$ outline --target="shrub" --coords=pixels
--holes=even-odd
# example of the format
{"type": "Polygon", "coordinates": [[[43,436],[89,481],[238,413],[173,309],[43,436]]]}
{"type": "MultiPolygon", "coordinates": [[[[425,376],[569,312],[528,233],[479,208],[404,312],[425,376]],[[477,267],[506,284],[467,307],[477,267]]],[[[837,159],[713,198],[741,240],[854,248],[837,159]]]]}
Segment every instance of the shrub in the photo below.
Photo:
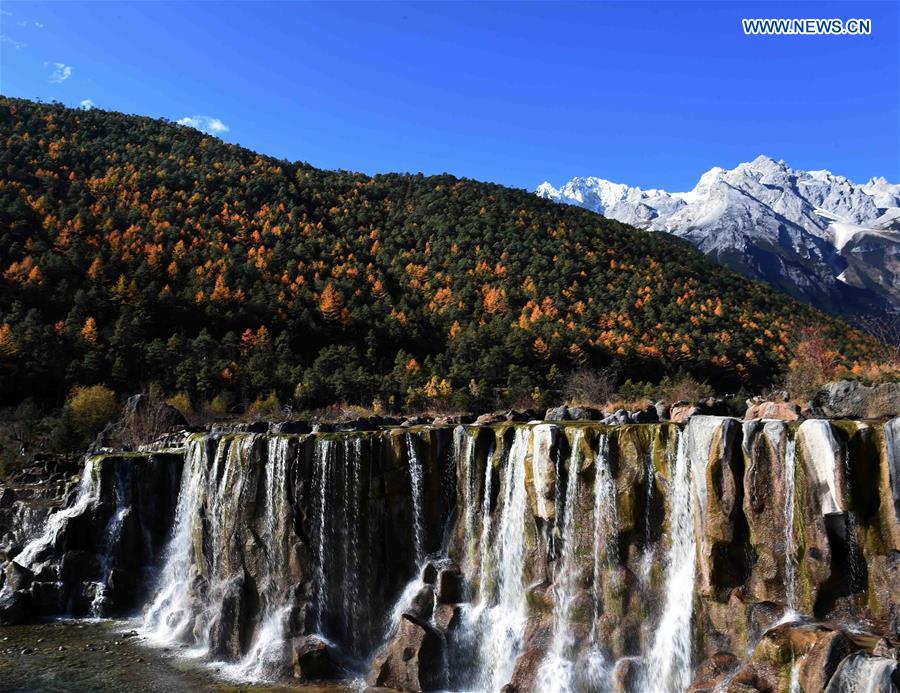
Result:
{"type": "Polygon", "coordinates": [[[190,397],[185,392],[179,392],[167,399],[166,403],[180,412],[185,418],[189,418],[193,416],[194,412],[190,397]]]}
{"type": "Polygon", "coordinates": [[[67,399],[65,408],[73,426],[81,434],[86,437],[93,436],[118,417],[120,406],[115,393],[109,388],[101,384],[86,387],[76,386],[70,393],[67,399]]]}
{"type": "Polygon", "coordinates": [[[266,419],[277,418],[283,414],[281,403],[274,391],[270,391],[266,396],[259,395],[253,403],[247,408],[247,413],[251,418],[266,419]]]}
{"type": "Polygon", "coordinates": [[[614,394],[619,369],[614,365],[609,367],[597,370],[585,368],[574,371],[568,376],[564,388],[564,396],[568,404],[603,406],[614,394]]]}

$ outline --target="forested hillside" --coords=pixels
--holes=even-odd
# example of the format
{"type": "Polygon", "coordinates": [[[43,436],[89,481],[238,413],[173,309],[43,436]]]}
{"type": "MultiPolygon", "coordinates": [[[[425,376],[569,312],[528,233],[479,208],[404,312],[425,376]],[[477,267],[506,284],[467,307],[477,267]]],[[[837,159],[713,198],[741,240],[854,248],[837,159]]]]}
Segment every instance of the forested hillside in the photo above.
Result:
{"type": "Polygon", "coordinates": [[[369,405],[376,399],[393,408],[437,401],[469,408],[518,397],[553,395],[572,368],[620,362],[623,376],[647,380],[683,370],[725,389],[779,381],[791,357],[793,339],[802,325],[824,324],[847,367],[877,355],[876,343],[810,308],[715,265],[686,243],[666,235],[645,233],[587,211],[539,199],[527,192],[450,176],[386,175],[371,177],[275,160],[166,121],[3,98],[0,103],[0,398],[9,405],[28,397],[59,405],[73,386],[103,383],[124,394],[155,382],[169,394],[183,392],[197,403],[217,396],[239,404],[275,390],[280,399],[309,408],[341,400],[369,405]]]}

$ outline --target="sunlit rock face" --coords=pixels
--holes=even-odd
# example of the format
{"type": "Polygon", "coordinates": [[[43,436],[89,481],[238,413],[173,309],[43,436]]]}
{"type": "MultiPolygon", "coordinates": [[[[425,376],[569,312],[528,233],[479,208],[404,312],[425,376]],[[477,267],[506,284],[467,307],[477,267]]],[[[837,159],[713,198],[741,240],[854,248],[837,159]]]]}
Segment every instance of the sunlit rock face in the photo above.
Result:
{"type": "Polygon", "coordinates": [[[60,613],[103,615],[138,610],[147,637],[227,662],[229,676],[245,680],[366,678],[371,686],[411,690],[595,691],[704,690],[730,685],[770,690],[852,690],[843,682],[864,677],[877,687],[897,676],[889,656],[897,641],[900,610],[900,422],[756,421],[697,415],[686,424],[663,423],[616,426],[571,421],[412,428],[336,433],[195,433],[177,451],[88,458],[80,486],[66,507],[51,516],[5,567],[0,613],[7,622],[60,613]]]}

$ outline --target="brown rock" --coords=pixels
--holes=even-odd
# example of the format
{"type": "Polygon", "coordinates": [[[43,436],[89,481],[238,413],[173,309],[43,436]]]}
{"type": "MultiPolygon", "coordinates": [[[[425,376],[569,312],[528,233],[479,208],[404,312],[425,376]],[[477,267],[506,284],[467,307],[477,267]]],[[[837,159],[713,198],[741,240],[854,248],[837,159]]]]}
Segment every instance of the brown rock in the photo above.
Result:
{"type": "Polygon", "coordinates": [[[679,401],[672,405],[669,411],[669,419],[676,423],[685,423],[693,416],[700,414],[701,410],[697,405],[683,401],[679,401]]]}
{"type": "Polygon", "coordinates": [[[438,690],[445,685],[446,675],[443,665],[443,640],[440,634],[426,622],[404,613],[396,635],[375,657],[367,681],[368,685],[374,687],[385,687],[403,690],[416,691],[438,690]]]}
{"type": "Polygon", "coordinates": [[[293,677],[305,682],[332,678],[337,670],[330,647],[324,640],[314,635],[309,635],[296,638],[291,642],[292,664],[293,677]]]}
{"type": "Polygon", "coordinates": [[[762,419],[771,420],[782,420],[793,421],[801,418],[800,407],[796,404],[788,402],[783,402],[766,401],[758,403],[749,403],[744,419],[747,420],[762,419]]]}

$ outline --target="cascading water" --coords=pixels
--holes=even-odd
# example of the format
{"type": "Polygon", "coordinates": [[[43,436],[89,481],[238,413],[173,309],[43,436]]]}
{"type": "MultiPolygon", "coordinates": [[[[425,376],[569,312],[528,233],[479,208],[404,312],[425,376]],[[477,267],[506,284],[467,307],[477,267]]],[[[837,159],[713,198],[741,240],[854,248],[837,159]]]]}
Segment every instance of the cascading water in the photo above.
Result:
{"type": "Polygon", "coordinates": [[[692,461],[688,453],[688,438],[691,432],[689,427],[687,431],[678,435],[677,452],[670,479],[671,493],[669,512],[670,544],[666,558],[666,574],[663,610],[649,654],[646,673],[648,691],[685,691],[690,684],[692,655],[691,644],[696,548],[694,529],[694,505],[691,468],[692,461]]]}
{"type": "Polygon", "coordinates": [[[238,678],[244,680],[270,680],[283,674],[287,652],[286,621],[291,610],[291,603],[286,597],[287,585],[283,584],[282,571],[288,560],[288,498],[287,481],[289,462],[289,439],[284,436],[274,436],[267,439],[267,456],[264,471],[265,476],[264,519],[260,526],[265,552],[265,571],[259,583],[262,605],[261,622],[252,645],[245,656],[233,669],[232,673],[238,678]]]}
{"type": "Polygon", "coordinates": [[[144,629],[153,639],[163,642],[173,642],[185,640],[192,632],[195,616],[190,590],[194,574],[194,528],[201,510],[209,465],[207,440],[205,436],[199,435],[190,438],[187,447],[185,464],[172,533],[158,589],[144,616],[144,629]]]}
{"type": "Polygon", "coordinates": [[[582,455],[583,429],[576,429],[571,442],[571,453],[569,458],[562,533],[562,551],[555,574],[553,591],[555,600],[553,634],[550,648],[538,674],[538,683],[540,691],[557,691],[562,692],[571,690],[575,664],[571,649],[575,644],[570,622],[578,588],[575,562],[576,552],[576,523],[579,471],[582,455]]]}
{"type": "MultiPolygon", "coordinates": [[[[507,458],[500,490],[502,497],[501,514],[491,551],[490,569],[496,582],[496,598],[490,602],[486,591],[480,592],[480,602],[475,608],[476,627],[479,633],[479,687],[484,690],[499,690],[510,679],[515,661],[520,649],[527,619],[527,614],[524,578],[526,515],[528,511],[525,478],[525,460],[529,450],[531,434],[527,428],[516,429],[507,458]]],[[[482,578],[484,582],[486,569],[482,564],[482,578]]],[[[489,504],[489,493],[485,502],[489,504]]]]}
{"type": "Polygon", "coordinates": [[[795,479],[796,473],[796,438],[788,433],[784,459],[784,473],[785,495],[784,518],[785,566],[785,582],[786,604],[790,616],[795,613],[797,598],[797,586],[796,582],[797,564],[796,548],[794,534],[795,479]]]}
{"type": "Polygon", "coordinates": [[[46,550],[54,544],[61,530],[71,518],[81,515],[90,505],[96,502],[99,491],[95,478],[95,473],[97,462],[97,457],[90,457],[86,460],[75,502],[71,506],[50,515],[41,534],[31,540],[14,559],[17,564],[30,569],[46,550]]]}
{"type": "Polygon", "coordinates": [[[413,513],[413,533],[416,567],[421,568],[425,559],[424,539],[423,496],[423,470],[412,434],[407,432],[405,439],[411,487],[411,497],[413,513]]]}
{"type": "Polygon", "coordinates": [[[324,633],[324,619],[328,605],[327,569],[329,544],[328,537],[330,529],[328,520],[329,480],[330,475],[331,453],[333,441],[328,438],[317,440],[314,457],[314,484],[318,491],[317,523],[318,527],[318,548],[316,562],[316,583],[317,591],[316,628],[319,633],[324,633]]]}
{"type": "Polygon", "coordinates": [[[464,426],[459,426],[454,429],[453,448],[454,459],[457,460],[457,471],[458,477],[463,479],[462,489],[463,497],[463,524],[465,553],[463,561],[463,569],[468,574],[474,574],[477,558],[476,523],[478,509],[476,479],[476,471],[474,462],[475,442],[464,426]]]}
{"type": "Polygon", "coordinates": [[[606,572],[613,586],[618,585],[618,574],[619,556],[617,541],[618,520],[616,506],[616,490],[609,464],[609,438],[604,432],[599,438],[594,464],[595,472],[593,495],[593,569],[592,592],[594,610],[585,675],[588,684],[592,690],[604,690],[609,687],[609,670],[601,649],[598,631],[601,609],[608,608],[603,595],[603,577],[606,572]]]}

